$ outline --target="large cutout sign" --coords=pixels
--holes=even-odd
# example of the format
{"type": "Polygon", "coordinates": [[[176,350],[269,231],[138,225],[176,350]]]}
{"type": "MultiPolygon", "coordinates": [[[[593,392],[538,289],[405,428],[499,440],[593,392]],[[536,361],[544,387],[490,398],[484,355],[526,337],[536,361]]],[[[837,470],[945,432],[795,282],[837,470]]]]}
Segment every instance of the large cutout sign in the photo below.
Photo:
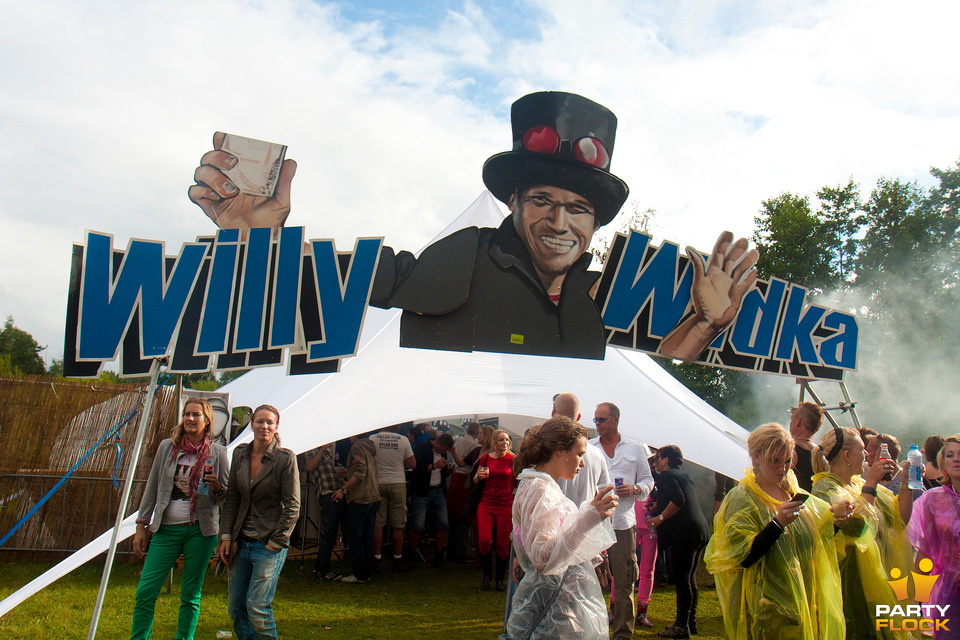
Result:
{"type": "Polygon", "coordinates": [[[108,234],[88,232],[85,243],[74,248],[65,343],[64,373],[70,376],[97,376],[104,362],[119,358],[121,376],[145,375],[154,357],[170,356],[170,371],[190,372],[278,365],[287,349],[289,373],[336,372],[341,359],[355,354],[367,305],[404,309],[399,342],[405,347],[602,359],[608,344],[705,364],[807,378],[841,380],[845,371],[855,371],[858,329],[853,315],[806,304],[806,289],[777,279],[758,283],[755,267],[758,253],[726,231],[707,255],[669,243],[654,248],[648,236],[634,232],[616,237],[602,275],[588,269],[593,256],[587,250],[597,229],[611,222],[627,198],[627,185],[609,171],[618,120],[608,109],[573,93],[541,92],[522,97],[512,106],[513,149],[488,158],[483,167],[483,183],[512,212],[498,228],[468,227],[434,243],[418,255],[386,247],[379,238],[360,238],[351,253],[338,253],[331,240],[306,240],[304,228],[286,225],[296,162],[286,158],[286,146],[217,132],[211,150],[203,155],[188,196],[220,229],[216,236],[183,245],[178,255],[167,255],[161,242],[131,239],[125,250],[117,250],[108,234]]]}
{"type": "Polygon", "coordinates": [[[359,238],[352,253],[339,253],[330,239],[305,242],[304,228],[253,229],[242,242],[236,229],[183,245],[178,255],[165,255],[162,242],[132,239],[124,252],[113,247],[111,236],[88,231],[86,246],[75,246],[68,313],[65,370],[67,376],[96,377],[104,363],[119,358],[122,376],[144,375],[153,357],[170,356],[170,370],[184,373],[280,365],[284,348],[289,350],[288,370],[292,374],[337,371],[341,359],[355,354],[367,304],[405,306],[400,339],[408,347],[590,357],[601,357],[607,344],[724,367],[817,379],[841,380],[844,371],[855,371],[858,325],[853,315],[806,303],[806,289],[781,280],[759,281],[724,270],[717,257],[729,251],[729,234],[723,235],[713,254],[683,255],[673,242],[654,247],[647,235],[637,232],[615,237],[603,274],[584,271],[578,286],[567,289],[556,303],[535,304],[538,287],[519,270],[498,267],[488,245],[477,249],[478,238],[495,236],[500,230],[470,228],[437,242],[418,259],[405,252],[395,253],[378,238],[359,238]],[[725,326],[704,320],[712,309],[696,310],[711,304],[723,314],[736,305],[725,326]],[[589,292],[596,282],[596,299],[589,292]]]}

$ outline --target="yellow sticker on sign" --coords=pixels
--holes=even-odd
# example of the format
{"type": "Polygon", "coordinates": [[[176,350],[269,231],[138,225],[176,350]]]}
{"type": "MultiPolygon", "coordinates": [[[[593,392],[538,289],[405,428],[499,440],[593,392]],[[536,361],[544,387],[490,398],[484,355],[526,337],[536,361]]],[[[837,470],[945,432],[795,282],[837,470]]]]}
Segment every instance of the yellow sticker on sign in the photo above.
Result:
{"type": "Polygon", "coordinates": [[[520,334],[511,334],[510,341],[513,344],[523,344],[524,340],[524,336],[520,334]]]}

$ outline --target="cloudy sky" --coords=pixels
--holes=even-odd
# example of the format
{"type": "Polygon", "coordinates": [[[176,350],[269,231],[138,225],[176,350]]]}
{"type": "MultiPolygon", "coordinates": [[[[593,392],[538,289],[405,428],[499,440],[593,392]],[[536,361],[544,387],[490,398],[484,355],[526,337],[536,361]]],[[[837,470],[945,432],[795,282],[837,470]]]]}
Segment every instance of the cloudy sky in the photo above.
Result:
{"type": "Polygon", "coordinates": [[[185,196],[195,167],[217,129],[286,144],[299,165],[289,223],[305,226],[310,237],[332,237],[345,249],[359,236],[384,236],[392,246],[419,249],[483,191],[480,169],[485,158],[510,147],[509,104],[526,92],[549,89],[581,93],[611,108],[620,118],[612,169],[630,185],[633,204],[657,210],[657,236],[708,250],[721,229],[749,236],[761,201],[786,191],[811,195],[820,187],[855,180],[867,191],[881,175],[929,183],[928,168],[952,166],[960,156],[960,75],[956,70],[955,25],[960,23],[960,3],[945,1],[842,0],[819,2],[668,0],[626,2],[601,0],[312,2],[307,0],[177,0],[149,2],[0,1],[0,206],[0,317],[10,316],[46,346],[45,359],[61,357],[71,247],[88,228],[113,234],[119,247],[132,237],[164,240],[175,254],[182,243],[212,231],[212,225],[185,196]]]}

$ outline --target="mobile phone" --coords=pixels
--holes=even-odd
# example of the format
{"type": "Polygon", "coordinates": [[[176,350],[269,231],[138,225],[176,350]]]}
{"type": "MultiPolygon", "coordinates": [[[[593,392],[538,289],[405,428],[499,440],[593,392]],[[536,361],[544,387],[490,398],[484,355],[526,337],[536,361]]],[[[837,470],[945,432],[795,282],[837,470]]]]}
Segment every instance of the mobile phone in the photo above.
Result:
{"type": "Polygon", "coordinates": [[[805,493],[795,493],[790,499],[791,502],[798,502],[802,504],[804,502],[809,498],[809,494],[805,493]]]}

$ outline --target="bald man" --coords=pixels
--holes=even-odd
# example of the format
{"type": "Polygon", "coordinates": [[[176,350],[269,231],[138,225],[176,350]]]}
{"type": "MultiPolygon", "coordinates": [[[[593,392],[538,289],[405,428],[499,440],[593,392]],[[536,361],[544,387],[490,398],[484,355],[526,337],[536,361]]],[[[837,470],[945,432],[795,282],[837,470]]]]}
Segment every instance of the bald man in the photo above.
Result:
{"type": "MultiPolygon", "coordinates": [[[[573,481],[559,478],[558,483],[563,493],[579,507],[584,502],[588,502],[593,499],[599,489],[611,484],[606,463],[602,454],[597,447],[588,447],[583,459],[584,465],[573,481]]],[[[554,400],[554,404],[551,416],[563,415],[577,421],[581,418],[579,400],[573,393],[565,392],[557,395],[554,400]]]]}

